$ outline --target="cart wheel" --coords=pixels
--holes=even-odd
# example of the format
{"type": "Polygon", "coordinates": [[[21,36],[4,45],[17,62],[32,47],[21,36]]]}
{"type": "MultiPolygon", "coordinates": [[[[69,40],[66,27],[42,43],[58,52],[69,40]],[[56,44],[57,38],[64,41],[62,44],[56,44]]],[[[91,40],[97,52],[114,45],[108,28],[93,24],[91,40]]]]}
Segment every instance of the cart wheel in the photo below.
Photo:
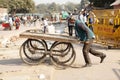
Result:
{"type": "Polygon", "coordinates": [[[69,67],[67,66],[73,65],[71,64],[75,61],[76,55],[76,54],[73,47],[71,43],[63,42],[58,42],[53,45],[52,46],[50,50],[51,54],[50,53],[51,60],[55,66],[62,68],[69,67]]]}
{"type": "Polygon", "coordinates": [[[21,58],[25,63],[33,65],[41,63],[45,58],[46,56],[46,47],[42,41],[34,39],[29,39],[27,40],[21,45],[20,50],[20,56],[21,58]]]}

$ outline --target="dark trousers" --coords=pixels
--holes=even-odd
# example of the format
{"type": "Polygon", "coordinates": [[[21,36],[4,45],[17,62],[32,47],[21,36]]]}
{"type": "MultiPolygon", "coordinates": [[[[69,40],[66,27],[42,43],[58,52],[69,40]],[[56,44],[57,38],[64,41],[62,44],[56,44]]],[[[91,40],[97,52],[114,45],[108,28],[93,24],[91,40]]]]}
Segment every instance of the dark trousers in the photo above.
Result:
{"type": "Polygon", "coordinates": [[[44,26],[44,31],[42,32],[46,33],[46,26],[44,26]]]}
{"type": "Polygon", "coordinates": [[[74,26],[69,26],[68,28],[69,36],[72,36],[73,34],[73,30],[74,26]]]}
{"type": "Polygon", "coordinates": [[[91,39],[89,43],[84,42],[83,49],[82,49],[85,62],[87,63],[85,64],[91,64],[91,60],[89,56],[89,52],[90,53],[95,56],[100,57],[104,56],[105,55],[101,52],[99,52],[95,50],[91,47],[92,42],[93,44],[93,39],[92,41],[91,39]]]}
{"type": "Polygon", "coordinates": [[[89,27],[93,32],[93,27],[91,23],[89,26],[89,27]]]}

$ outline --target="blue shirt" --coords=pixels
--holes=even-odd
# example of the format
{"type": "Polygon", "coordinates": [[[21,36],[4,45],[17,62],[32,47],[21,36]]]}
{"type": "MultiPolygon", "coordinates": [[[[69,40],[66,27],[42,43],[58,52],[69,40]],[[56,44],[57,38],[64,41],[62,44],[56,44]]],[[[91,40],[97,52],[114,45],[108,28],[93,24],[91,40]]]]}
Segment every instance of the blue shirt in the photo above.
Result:
{"type": "Polygon", "coordinates": [[[87,24],[85,24],[80,20],[76,20],[75,23],[75,30],[77,34],[77,35],[80,39],[82,41],[86,41],[90,39],[94,39],[95,37],[94,33],[89,29],[90,28],[85,25],[87,24]]]}

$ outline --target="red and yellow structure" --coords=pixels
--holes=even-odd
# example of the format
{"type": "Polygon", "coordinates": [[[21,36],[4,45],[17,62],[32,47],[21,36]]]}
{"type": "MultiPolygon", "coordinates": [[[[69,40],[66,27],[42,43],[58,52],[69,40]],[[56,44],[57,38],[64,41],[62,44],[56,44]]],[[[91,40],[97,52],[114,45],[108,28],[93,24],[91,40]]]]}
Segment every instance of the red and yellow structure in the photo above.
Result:
{"type": "Polygon", "coordinates": [[[106,45],[110,48],[113,47],[117,48],[120,47],[120,9],[109,9],[107,10],[93,10],[94,15],[95,13],[94,17],[93,30],[96,36],[96,42],[102,44],[106,45]]]}

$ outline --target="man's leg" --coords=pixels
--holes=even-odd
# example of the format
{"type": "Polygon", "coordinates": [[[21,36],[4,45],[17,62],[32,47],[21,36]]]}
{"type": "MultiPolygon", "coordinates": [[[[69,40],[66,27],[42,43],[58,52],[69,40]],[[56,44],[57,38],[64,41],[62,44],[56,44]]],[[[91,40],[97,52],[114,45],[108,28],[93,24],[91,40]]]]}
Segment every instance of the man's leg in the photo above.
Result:
{"type": "Polygon", "coordinates": [[[89,51],[91,43],[84,43],[83,50],[82,49],[84,58],[86,64],[85,67],[90,66],[91,66],[91,61],[89,55],[89,51]]]}
{"type": "Polygon", "coordinates": [[[70,26],[68,26],[68,31],[70,37],[70,26]]]}
{"type": "Polygon", "coordinates": [[[70,26],[70,36],[72,36],[72,26],[70,26]]]}
{"type": "MultiPolygon", "coordinates": [[[[100,63],[102,63],[104,59],[106,56],[104,53],[100,52],[95,50],[90,46],[89,52],[95,56],[102,58],[101,59],[100,63]]],[[[91,45],[93,42],[93,40],[90,40],[91,45]]]]}
{"type": "Polygon", "coordinates": [[[71,37],[73,34],[73,28],[75,27],[71,26],[71,37]]]}
{"type": "Polygon", "coordinates": [[[44,26],[44,33],[46,33],[46,26],[44,26]]]}
{"type": "Polygon", "coordinates": [[[91,48],[90,48],[89,52],[95,56],[102,58],[101,59],[100,63],[102,63],[106,56],[104,53],[97,51],[91,48]]]}

